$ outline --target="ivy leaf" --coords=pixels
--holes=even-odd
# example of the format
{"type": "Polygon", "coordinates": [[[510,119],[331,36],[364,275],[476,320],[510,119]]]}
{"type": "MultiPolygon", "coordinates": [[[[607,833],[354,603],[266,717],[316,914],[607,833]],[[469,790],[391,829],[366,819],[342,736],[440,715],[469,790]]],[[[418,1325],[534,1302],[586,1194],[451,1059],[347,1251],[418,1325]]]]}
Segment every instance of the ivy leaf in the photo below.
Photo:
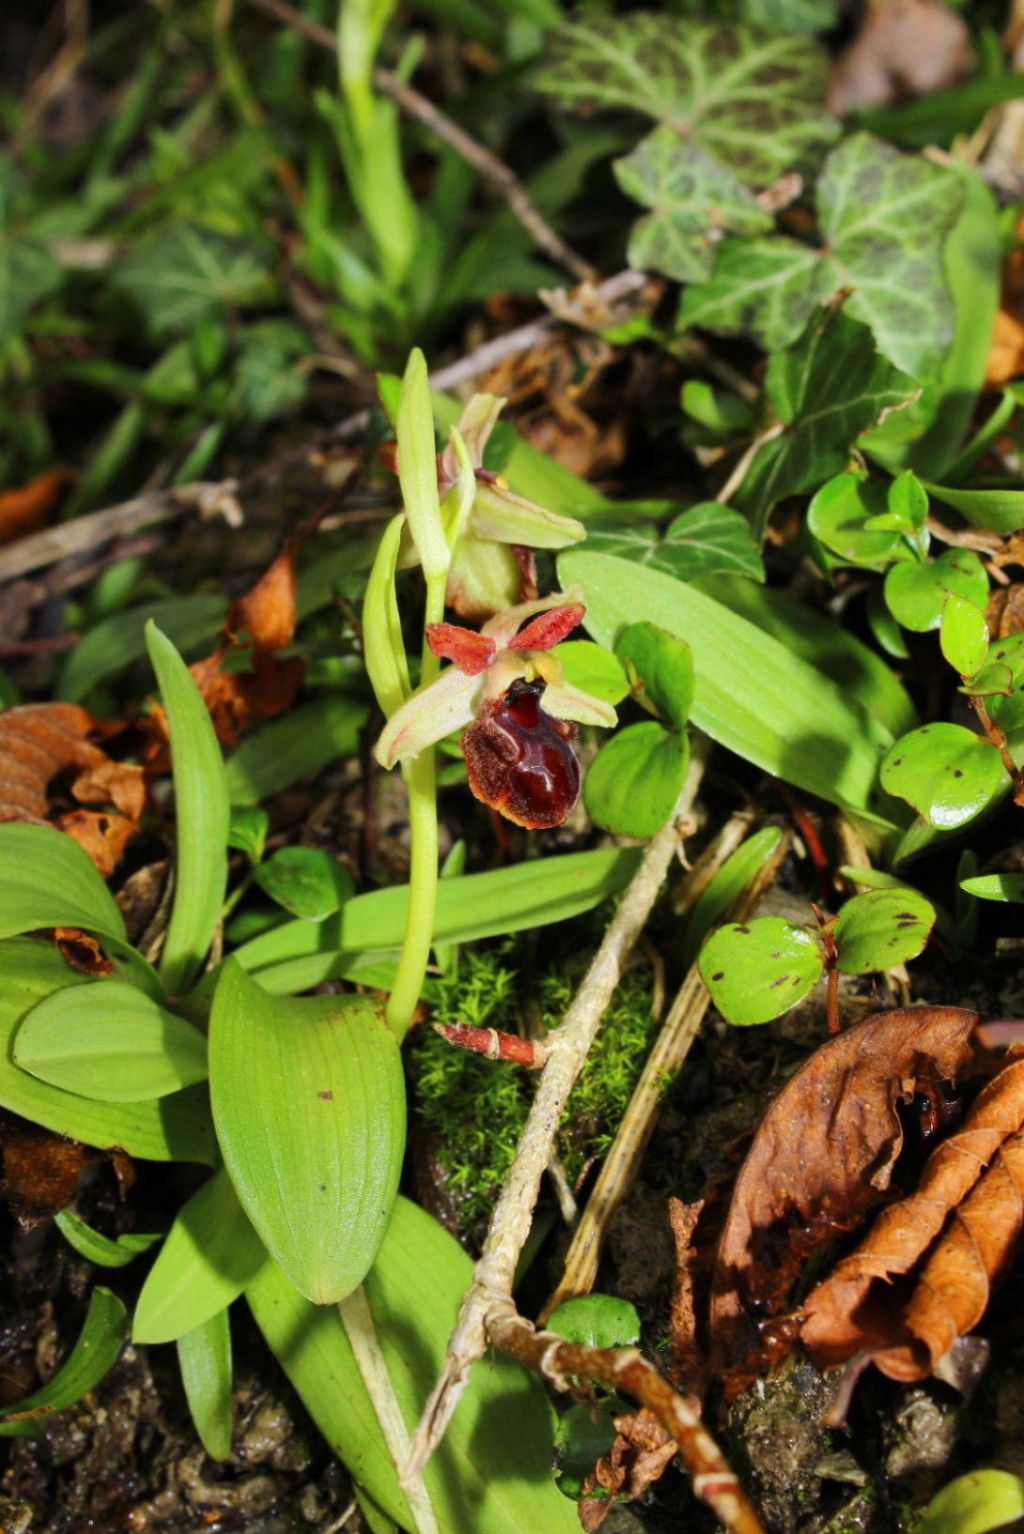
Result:
{"type": "Polygon", "coordinates": [[[271,284],[267,254],[255,243],[198,225],[173,223],[130,253],[121,264],[113,280],[114,287],[132,298],[156,334],[189,329],[223,316],[225,310],[250,304],[266,297],[271,284]]]}
{"type": "Polygon", "coordinates": [[[683,139],[672,126],[661,124],[628,155],[613,162],[613,169],[622,191],[653,211],[633,225],[628,245],[628,263],[635,268],[652,269],[681,282],[701,282],[710,277],[717,238],[723,230],[739,235],[755,235],[772,227],[772,221],[743,182],[697,143],[683,139]]]}
{"type": "Polygon", "coordinates": [[[989,742],[960,725],[942,722],[922,727],[904,736],[891,747],[881,764],[881,785],[889,792],[907,800],[934,828],[948,830],[964,825],[985,810],[1007,784],[1007,775],[998,750],[989,742]]]}
{"type": "Polygon", "coordinates": [[[768,29],[640,11],[623,16],[584,15],[548,36],[548,61],[537,79],[538,88],[566,103],[575,102],[633,110],[671,126],[680,137],[692,140],[731,172],[756,185],[766,185],[784,171],[805,163],[836,133],[836,123],[822,108],[827,69],[823,53],[805,38],[786,37],[768,29]]]}
{"type": "Polygon", "coordinates": [[[936,913],[929,901],[911,888],[878,888],[855,896],[844,905],[832,929],[837,951],[837,967],[845,974],[866,974],[887,969],[917,957],[926,945],[936,918],[936,913]]]}
{"type": "Polygon", "coordinates": [[[615,554],[639,564],[649,565],[681,580],[690,580],[711,573],[743,575],[758,581],[765,579],[763,561],[747,520],[742,514],[717,502],[701,502],[676,517],[660,537],[654,528],[642,522],[597,522],[588,530],[587,551],[615,554]]]}
{"type": "Polygon", "coordinates": [[[929,564],[910,564],[894,566],[886,575],[884,590],[885,601],[891,613],[902,626],[915,632],[927,632],[940,626],[945,605],[950,594],[954,593],[981,610],[987,606],[989,587],[988,577],[980,558],[969,549],[949,549],[929,564]]]}
{"type": "Polygon", "coordinates": [[[786,239],[724,242],[710,282],[685,292],[680,311],[681,324],[750,334],[769,351],[791,344],[818,304],[840,289],[852,289],[846,304],[851,315],[870,325],[883,355],[913,376],[926,376],[952,339],[954,312],[942,269],[942,245],[958,214],[965,192],[959,176],[918,156],[906,155],[865,133],[853,134],[827,157],[815,194],[823,245],[819,248],[786,239]]]}
{"type": "Polygon", "coordinates": [[[918,393],[913,380],[880,355],[867,328],[837,307],[815,318],[795,345],[771,357],[766,376],[767,394],[785,428],[779,437],[761,447],[742,486],[742,507],[761,530],[772,507],[781,499],[817,484],[844,468],[849,450],[859,435],[918,393]]]}
{"type": "Polygon", "coordinates": [[[811,990],[824,971],[824,954],[816,935],[780,917],[766,917],[747,923],[727,924],[711,934],[701,951],[697,966],[717,1008],[729,1022],[743,1026],[767,1022],[793,1006],[811,990]]]}

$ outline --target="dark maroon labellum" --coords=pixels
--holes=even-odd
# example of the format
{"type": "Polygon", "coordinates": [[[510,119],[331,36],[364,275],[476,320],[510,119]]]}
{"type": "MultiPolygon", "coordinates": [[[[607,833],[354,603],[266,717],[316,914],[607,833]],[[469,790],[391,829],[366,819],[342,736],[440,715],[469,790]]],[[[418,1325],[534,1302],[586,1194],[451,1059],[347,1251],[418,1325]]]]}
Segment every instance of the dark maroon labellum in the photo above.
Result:
{"type": "Polygon", "coordinates": [[[563,824],[575,806],[580,793],[580,770],[572,745],[577,733],[575,725],[547,715],[539,705],[545,684],[514,681],[503,696],[485,705],[476,721],[463,732],[462,750],[467,763],[470,789],[477,798],[510,820],[529,829],[544,829],[563,824]]]}

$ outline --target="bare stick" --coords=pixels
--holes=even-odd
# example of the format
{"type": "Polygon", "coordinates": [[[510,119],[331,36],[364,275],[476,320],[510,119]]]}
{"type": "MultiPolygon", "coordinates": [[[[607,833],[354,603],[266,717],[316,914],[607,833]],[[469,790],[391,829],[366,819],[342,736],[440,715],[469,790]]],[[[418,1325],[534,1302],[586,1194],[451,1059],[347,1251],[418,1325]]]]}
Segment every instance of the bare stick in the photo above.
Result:
{"type": "MultiPolygon", "coordinates": [[[[511,211],[537,246],[579,281],[596,280],[599,274],[546,222],[517,176],[503,161],[447,117],[426,97],[388,70],[376,68],[373,76],[376,87],[480,173],[505,199],[511,211]]],[[[283,0],[250,0],[251,5],[297,31],[325,50],[337,53],[337,40],[331,31],[307,18],[283,0]]]]}
{"type": "Polygon", "coordinates": [[[603,1349],[570,1342],[551,1332],[539,1332],[516,1312],[512,1299],[506,1299],[489,1312],[486,1323],[487,1340],[521,1363],[539,1372],[560,1390],[573,1389],[573,1380],[589,1379],[617,1391],[626,1392],[655,1414],[676,1442],[696,1494],[711,1506],[725,1528],[735,1534],[764,1534],[763,1526],[745,1495],[736,1476],[697,1413],[637,1349],[603,1349]]]}
{"type": "MultiPolygon", "coordinates": [[[[610,1220],[631,1189],[658,1116],[667,1079],[679,1071],[686,1058],[710,1004],[709,994],[695,962],[688,970],[643,1069],[575,1231],[566,1256],[563,1277],[540,1314],[544,1322],[564,1300],[590,1292],[596,1280],[601,1253],[610,1220]]],[[[790,841],[786,834],[734,904],[729,919],[745,920],[775,878],[790,841]]]]}
{"type": "Polygon", "coordinates": [[[688,813],[703,773],[704,757],[695,751],[681,798],[669,823],[652,838],[562,1023],[546,1037],[549,1054],[511,1167],[492,1214],[485,1243],[451,1338],[440,1378],[428,1401],[415,1435],[406,1476],[419,1474],[443,1435],[471,1369],[486,1349],[485,1327],[493,1306],[508,1306],[517,1261],[528,1236],[542,1176],[554,1149],[562,1112],[633,947],[648,918],[671,865],[678,843],[678,821],[688,813]]]}

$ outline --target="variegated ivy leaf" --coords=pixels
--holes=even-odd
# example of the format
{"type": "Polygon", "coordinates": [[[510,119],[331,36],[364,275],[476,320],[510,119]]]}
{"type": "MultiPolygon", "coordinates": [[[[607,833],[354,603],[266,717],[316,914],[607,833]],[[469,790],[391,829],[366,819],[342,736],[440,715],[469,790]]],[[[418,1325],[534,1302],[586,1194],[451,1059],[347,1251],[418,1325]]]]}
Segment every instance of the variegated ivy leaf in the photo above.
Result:
{"type": "Polygon", "coordinates": [[[723,241],[710,281],[684,293],[679,317],[682,324],[750,334],[770,351],[785,347],[793,341],[818,305],[839,289],[851,289],[846,311],[870,326],[882,352],[904,370],[918,377],[925,375],[952,338],[953,306],[944,279],[941,255],[943,241],[956,219],[965,190],[958,175],[919,156],[906,155],[862,132],[851,136],[828,156],[816,190],[818,218],[823,244],[820,248],[785,238],[723,241]]]}
{"type": "Polygon", "coordinates": [[[682,138],[674,128],[664,124],[655,129],[629,155],[612,163],[621,190],[653,211],[635,223],[629,239],[628,258],[632,267],[652,269],[681,282],[699,282],[710,276],[716,240],[723,230],[746,236],[771,228],[772,222],[743,182],[697,143],[682,138]]]}
{"type": "Polygon", "coordinates": [[[698,145],[728,171],[754,185],[766,185],[784,171],[806,165],[835,134],[838,125],[822,108],[828,68],[823,53],[805,38],[792,38],[764,28],[639,11],[624,16],[584,15],[550,35],[548,61],[537,79],[539,89],[564,101],[633,110],[668,125],[680,136],[698,145]]]}
{"type": "Polygon", "coordinates": [[[619,555],[641,565],[646,564],[683,580],[692,580],[703,574],[718,573],[742,575],[761,582],[764,578],[764,568],[759,549],[746,518],[737,512],[716,502],[701,502],[677,516],[662,534],[653,523],[638,520],[616,522],[592,521],[587,542],[588,551],[619,555]]]}

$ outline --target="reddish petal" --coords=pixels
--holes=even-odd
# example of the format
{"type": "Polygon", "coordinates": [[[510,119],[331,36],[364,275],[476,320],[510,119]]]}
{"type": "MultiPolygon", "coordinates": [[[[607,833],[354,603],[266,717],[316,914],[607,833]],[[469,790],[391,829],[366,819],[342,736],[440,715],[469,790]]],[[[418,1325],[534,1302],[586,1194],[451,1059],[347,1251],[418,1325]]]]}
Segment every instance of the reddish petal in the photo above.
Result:
{"type": "Polygon", "coordinates": [[[450,660],[467,676],[480,675],[490,664],[497,652],[497,645],[493,639],[483,634],[460,626],[441,622],[426,625],[428,643],[434,654],[442,658],[450,660]]]}
{"type": "Polygon", "coordinates": [[[550,649],[562,641],[582,622],[586,610],[583,604],[571,604],[552,609],[535,617],[509,642],[508,648],[519,651],[538,649],[550,649]]]}

